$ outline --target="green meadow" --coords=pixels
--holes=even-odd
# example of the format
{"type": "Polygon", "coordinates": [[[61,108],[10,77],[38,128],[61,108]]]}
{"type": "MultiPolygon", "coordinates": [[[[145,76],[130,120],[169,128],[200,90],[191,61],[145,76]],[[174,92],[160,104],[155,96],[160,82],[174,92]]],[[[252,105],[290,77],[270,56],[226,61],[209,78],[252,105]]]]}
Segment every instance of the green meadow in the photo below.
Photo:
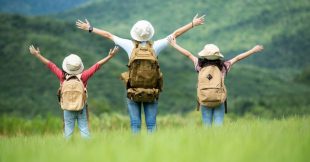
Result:
{"type": "Polygon", "coordinates": [[[45,119],[39,117],[33,120],[2,118],[2,122],[6,122],[6,125],[15,124],[20,126],[12,127],[1,127],[0,148],[0,161],[3,162],[42,162],[79,161],[140,162],[172,162],[211,161],[236,162],[251,161],[266,162],[270,161],[275,162],[304,162],[309,161],[310,143],[310,117],[293,117],[277,119],[262,119],[251,116],[243,118],[233,119],[228,116],[225,120],[225,124],[221,127],[203,127],[200,122],[199,113],[193,113],[184,117],[178,116],[160,116],[158,120],[158,127],[157,132],[150,134],[146,133],[145,129],[139,134],[131,134],[128,123],[124,117],[117,115],[109,116],[93,117],[91,123],[92,135],[91,139],[86,140],[81,138],[76,128],[74,136],[69,140],[64,139],[61,132],[58,128],[61,124],[61,120],[56,118],[52,120],[52,117],[45,119]],[[52,124],[55,124],[54,129],[52,124]]]}
{"type": "Polygon", "coordinates": [[[154,1],[124,0],[0,0],[0,154],[0,162],[53,162],[70,161],[141,162],[244,162],[308,162],[310,158],[310,64],[310,20],[310,0],[258,0],[254,1],[244,0],[199,0],[195,1],[181,0],[158,0],[154,1]],[[127,69],[128,56],[123,49],[110,61],[101,68],[88,83],[91,139],[85,140],[80,137],[77,127],[71,140],[64,139],[62,133],[63,127],[62,114],[55,94],[59,86],[59,81],[44,65],[30,55],[28,48],[31,44],[40,47],[41,53],[60,67],[64,57],[71,53],[77,54],[82,58],[85,68],[90,67],[96,62],[106,56],[109,49],[113,47],[114,43],[99,36],[76,28],[75,20],[87,18],[94,27],[106,30],[118,36],[130,39],[129,31],[136,20],[147,19],[154,25],[155,31],[154,40],[164,38],[176,29],[190,22],[196,13],[206,14],[204,25],[196,27],[178,38],[178,43],[196,55],[207,42],[217,44],[227,60],[259,44],[264,45],[264,50],[234,65],[225,82],[228,90],[228,113],[222,127],[202,127],[200,112],[193,111],[196,105],[196,93],[197,75],[190,61],[171,47],[167,47],[158,58],[164,77],[164,90],[160,97],[156,133],[147,134],[144,122],[141,134],[131,134],[130,123],[125,101],[125,88],[118,76],[127,69]]]}

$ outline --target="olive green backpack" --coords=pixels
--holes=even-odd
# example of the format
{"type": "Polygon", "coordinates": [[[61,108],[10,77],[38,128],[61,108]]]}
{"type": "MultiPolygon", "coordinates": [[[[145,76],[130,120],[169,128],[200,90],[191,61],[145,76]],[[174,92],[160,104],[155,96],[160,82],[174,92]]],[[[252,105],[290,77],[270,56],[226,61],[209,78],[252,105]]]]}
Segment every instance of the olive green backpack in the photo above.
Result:
{"type": "Polygon", "coordinates": [[[158,60],[154,51],[152,47],[152,42],[147,42],[145,46],[136,41],[134,41],[135,47],[132,52],[128,65],[128,71],[121,74],[121,78],[126,85],[127,91],[127,97],[132,100],[138,102],[151,102],[159,98],[159,93],[162,91],[163,81],[162,73],[160,71],[158,60]]]}

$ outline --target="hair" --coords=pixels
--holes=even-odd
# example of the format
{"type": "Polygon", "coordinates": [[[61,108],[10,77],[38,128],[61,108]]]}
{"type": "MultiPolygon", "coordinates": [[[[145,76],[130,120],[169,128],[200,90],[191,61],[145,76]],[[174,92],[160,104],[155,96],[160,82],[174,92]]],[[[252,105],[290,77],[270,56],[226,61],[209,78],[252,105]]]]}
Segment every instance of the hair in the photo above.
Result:
{"type": "Polygon", "coordinates": [[[62,69],[63,77],[64,80],[66,80],[66,76],[69,75],[69,74],[62,69]]]}
{"type": "Polygon", "coordinates": [[[213,60],[209,60],[205,58],[199,58],[198,60],[198,64],[200,67],[204,67],[209,65],[213,65],[217,66],[222,72],[223,66],[227,72],[227,68],[225,64],[224,65],[225,60],[219,60],[221,59],[213,60]]]}

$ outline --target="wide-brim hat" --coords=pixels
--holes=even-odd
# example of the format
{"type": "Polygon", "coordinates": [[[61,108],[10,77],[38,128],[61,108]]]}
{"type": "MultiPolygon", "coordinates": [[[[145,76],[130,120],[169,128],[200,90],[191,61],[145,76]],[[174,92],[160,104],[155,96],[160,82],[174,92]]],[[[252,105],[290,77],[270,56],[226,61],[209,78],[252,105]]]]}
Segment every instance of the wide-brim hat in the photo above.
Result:
{"type": "Polygon", "coordinates": [[[73,75],[77,75],[81,73],[82,73],[83,69],[84,71],[84,66],[82,61],[80,57],[74,54],[70,54],[70,55],[64,58],[62,65],[63,70],[69,74],[73,75]]]}
{"type": "Polygon", "coordinates": [[[133,26],[130,32],[131,36],[134,40],[141,41],[149,41],[153,36],[155,32],[155,31],[151,23],[145,20],[141,20],[137,22],[136,22],[133,26]]]}
{"type": "Polygon", "coordinates": [[[204,58],[211,60],[215,60],[224,58],[224,57],[221,53],[219,48],[216,45],[212,44],[207,44],[203,47],[205,48],[199,52],[198,55],[204,58]]]}

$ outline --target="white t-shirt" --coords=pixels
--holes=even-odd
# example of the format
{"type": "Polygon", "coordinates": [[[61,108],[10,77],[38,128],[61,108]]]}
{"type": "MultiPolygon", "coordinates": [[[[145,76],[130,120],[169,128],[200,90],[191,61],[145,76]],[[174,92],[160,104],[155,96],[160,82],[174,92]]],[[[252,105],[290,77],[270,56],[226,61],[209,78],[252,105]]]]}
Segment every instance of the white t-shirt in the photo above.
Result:
{"type": "MultiPolygon", "coordinates": [[[[122,38],[115,36],[113,36],[113,40],[115,44],[119,46],[125,50],[129,58],[130,58],[132,51],[134,48],[134,44],[132,40],[122,38]]],[[[155,52],[156,56],[158,56],[161,51],[168,46],[169,43],[167,37],[162,39],[161,39],[154,42],[153,44],[153,48],[155,52]]],[[[146,42],[142,42],[140,43],[146,45],[146,42]]]]}

